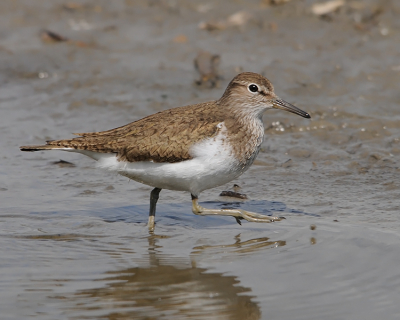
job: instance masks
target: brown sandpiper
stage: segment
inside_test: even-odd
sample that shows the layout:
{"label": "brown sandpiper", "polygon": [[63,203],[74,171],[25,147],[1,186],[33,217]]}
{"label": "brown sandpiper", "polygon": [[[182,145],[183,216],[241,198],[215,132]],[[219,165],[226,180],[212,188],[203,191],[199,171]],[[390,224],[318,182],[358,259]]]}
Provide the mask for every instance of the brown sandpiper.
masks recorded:
{"label": "brown sandpiper", "polygon": [[76,133],[79,137],[70,139],[47,141],[47,145],[20,146],[21,151],[58,150],[81,153],[97,161],[98,166],[118,173],[138,182],[154,187],[150,195],[150,204],[148,227],[150,231],[154,231],[156,206],[161,189],[165,189],[190,192],[192,199],[192,212],[197,215],[218,215],[235,217],[238,223],[243,219],[252,222],[274,222],[282,219],[239,209],[208,209],[198,205],[198,196],[202,191],[222,185],[240,176],[250,167],[258,154],[264,137],[263,115],[266,110],[274,108],[285,110],[309,119],[308,113],[281,99],[276,95],[270,81],[261,75],[249,72],[243,72],[234,77],[219,100],[174,108],[159,112],[117,128],[102,132]]}

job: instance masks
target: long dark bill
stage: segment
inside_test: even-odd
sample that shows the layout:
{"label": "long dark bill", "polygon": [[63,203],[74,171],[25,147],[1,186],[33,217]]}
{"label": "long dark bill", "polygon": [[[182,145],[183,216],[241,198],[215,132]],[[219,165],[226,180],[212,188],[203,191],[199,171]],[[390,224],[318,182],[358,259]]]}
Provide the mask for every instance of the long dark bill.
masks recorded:
{"label": "long dark bill", "polygon": [[283,100],[279,99],[276,99],[273,104],[274,107],[280,109],[296,114],[301,116],[305,118],[311,118],[311,116],[306,112]]}

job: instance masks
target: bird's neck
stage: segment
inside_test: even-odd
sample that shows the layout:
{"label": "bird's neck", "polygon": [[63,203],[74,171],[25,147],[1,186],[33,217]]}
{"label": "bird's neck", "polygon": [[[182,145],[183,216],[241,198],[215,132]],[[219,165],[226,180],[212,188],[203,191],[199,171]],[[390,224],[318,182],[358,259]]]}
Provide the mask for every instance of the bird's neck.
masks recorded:
{"label": "bird's neck", "polygon": [[238,109],[230,108],[227,114],[229,115],[225,120],[225,125],[229,134],[229,141],[233,147],[233,150],[237,159],[239,159],[240,163],[248,165],[250,160],[251,164],[260,149],[260,148],[264,138],[264,127],[262,119],[262,113],[252,112],[248,112],[249,109]]}

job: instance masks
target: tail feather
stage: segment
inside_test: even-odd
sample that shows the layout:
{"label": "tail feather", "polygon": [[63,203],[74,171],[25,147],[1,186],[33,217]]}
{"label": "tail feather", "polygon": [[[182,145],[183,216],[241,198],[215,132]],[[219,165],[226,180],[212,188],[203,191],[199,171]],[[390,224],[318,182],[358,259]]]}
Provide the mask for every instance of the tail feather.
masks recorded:
{"label": "tail feather", "polygon": [[65,149],[66,148],[62,146],[50,145],[35,145],[31,146],[21,146],[20,149],[22,151],[26,151],[31,152],[43,150],[61,149]]}
{"label": "tail feather", "polygon": [[43,150],[59,150],[80,152],[81,151],[90,151],[104,153],[115,153],[117,152],[105,143],[99,143],[99,139],[94,138],[90,139],[83,137],[76,138],[63,140],[49,140],[46,145],[39,145],[21,146],[20,149],[22,151],[26,151],[31,152]]}
{"label": "tail feather", "polygon": [[57,150],[72,151],[77,150],[74,152],[86,151],[90,151],[104,153],[115,153],[118,151],[114,149],[115,139],[111,139],[112,144],[109,140],[105,140],[95,136],[91,137],[79,137],[71,139],[59,140],[49,140],[45,145],[41,145],[21,146],[20,149],[22,151],[26,151],[31,152],[43,150]]}

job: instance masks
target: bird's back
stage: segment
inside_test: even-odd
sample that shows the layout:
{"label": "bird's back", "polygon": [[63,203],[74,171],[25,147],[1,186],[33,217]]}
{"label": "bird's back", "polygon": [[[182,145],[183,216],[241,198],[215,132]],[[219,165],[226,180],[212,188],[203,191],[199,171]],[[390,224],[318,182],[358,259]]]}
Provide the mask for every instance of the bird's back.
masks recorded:
{"label": "bird's back", "polygon": [[139,161],[168,162],[172,163],[190,159],[190,149],[193,144],[206,138],[212,137],[216,132],[218,123],[224,121],[222,112],[215,112],[215,101],[165,110],[117,128],[100,132],[78,133],[79,137],[71,139],[48,141],[46,145],[32,146],[22,146],[21,151],[33,151],[55,149],[66,149],[85,150],[102,153],[115,153],[120,161],[128,161],[132,162]]}

